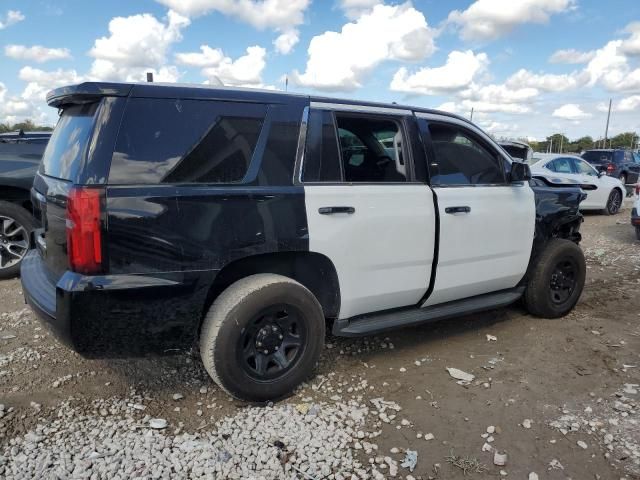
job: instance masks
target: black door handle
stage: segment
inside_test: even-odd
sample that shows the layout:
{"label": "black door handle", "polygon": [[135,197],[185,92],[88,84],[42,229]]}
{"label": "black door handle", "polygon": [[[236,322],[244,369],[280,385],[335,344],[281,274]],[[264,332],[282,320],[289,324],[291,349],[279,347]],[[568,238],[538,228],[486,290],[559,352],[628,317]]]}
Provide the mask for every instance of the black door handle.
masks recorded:
{"label": "black door handle", "polygon": [[355,208],[347,206],[333,206],[331,207],[322,207],[318,209],[318,212],[323,215],[327,215],[341,213],[351,214],[355,213]]}
{"label": "black door handle", "polygon": [[445,213],[449,214],[464,213],[469,213],[472,209],[468,206],[457,206],[455,207],[446,207],[445,209]]}

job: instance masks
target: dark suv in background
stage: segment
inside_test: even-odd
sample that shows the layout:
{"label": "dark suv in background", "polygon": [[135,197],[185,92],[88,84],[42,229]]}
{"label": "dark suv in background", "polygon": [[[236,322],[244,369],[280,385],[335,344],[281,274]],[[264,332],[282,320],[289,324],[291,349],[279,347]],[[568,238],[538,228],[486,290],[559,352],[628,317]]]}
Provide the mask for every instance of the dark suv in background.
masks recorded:
{"label": "dark suv in background", "polygon": [[20,131],[0,134],[0,279],[11,278],[19,273],[20,263],[27,252],[29,235],[36,222],[32,217],[32,210],[30,198],[30,192],[38,166],[51,134],[50,132],[29,132]]}
{"label": "dark suv in background", "polygon": [[581,157],[599,171],[604,171],[610,176],[618,178],[625,184],[634,184],[638,183],[640,172],[640,160],[631,150],[613,149],[596,149],[585,151]]}

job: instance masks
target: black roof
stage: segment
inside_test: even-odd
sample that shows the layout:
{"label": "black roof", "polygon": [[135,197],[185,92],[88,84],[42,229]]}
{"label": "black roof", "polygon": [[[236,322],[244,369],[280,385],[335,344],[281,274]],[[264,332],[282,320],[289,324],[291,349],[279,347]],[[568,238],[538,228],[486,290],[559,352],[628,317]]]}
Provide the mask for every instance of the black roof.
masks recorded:
{"label": "black roof", "polygon": [[447,112],[393,103],[385,103],[307,95],[296,93],[273,90],[257,89],[238,87],[217,86],[202,84],[150,83],[83,82],[79,84],[57,88],[47,94],[47,103],[54,107],[60,107],[70,103],[80,103],[94,101],[101,96],[123,96],[154,98],[212,99],[273,103],[285,103],[294,98],[307,101],[368,106],[374,107],[404,109],[426,113],[435,113],[448,116],[471,123],[463,117]]}

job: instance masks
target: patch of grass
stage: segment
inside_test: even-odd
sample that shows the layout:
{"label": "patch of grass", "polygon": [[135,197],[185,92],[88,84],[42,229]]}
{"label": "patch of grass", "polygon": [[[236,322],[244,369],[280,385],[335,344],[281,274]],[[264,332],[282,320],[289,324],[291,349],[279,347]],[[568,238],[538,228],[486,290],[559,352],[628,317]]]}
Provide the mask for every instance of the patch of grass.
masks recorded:
{"label": "patch of grass", "polygon": [[487,469],[486,465],[482,464],[477,458],[468,456],[461,456],[455,455],[453,451],[451,451],[450,455],[446,456],[445,458],[448,463],[462,470],[465,476],[471,473],[484,473]]}

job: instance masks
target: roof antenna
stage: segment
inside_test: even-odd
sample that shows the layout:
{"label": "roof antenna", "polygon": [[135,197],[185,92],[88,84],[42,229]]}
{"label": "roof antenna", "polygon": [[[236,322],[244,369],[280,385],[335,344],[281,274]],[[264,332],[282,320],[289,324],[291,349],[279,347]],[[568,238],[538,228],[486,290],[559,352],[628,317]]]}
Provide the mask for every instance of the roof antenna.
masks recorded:
{"label": "roof antenna", "polygon": [[146,75],[146,81],[150,83],[153,83],[153,72],[147,72]]}
{"label": "roof antenna", "polygon": [[212,75],[210,78],[210,83],[211,85],[220,86],[224,86],[224,84],[221,80],[217,75]]}

